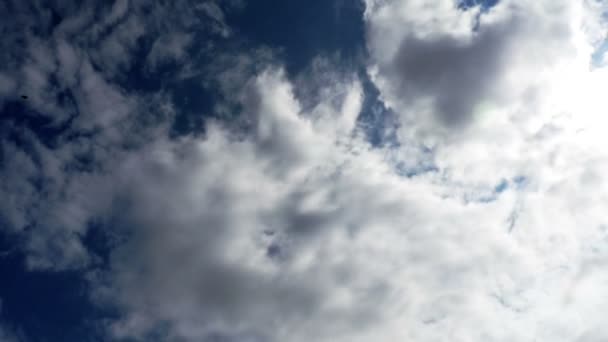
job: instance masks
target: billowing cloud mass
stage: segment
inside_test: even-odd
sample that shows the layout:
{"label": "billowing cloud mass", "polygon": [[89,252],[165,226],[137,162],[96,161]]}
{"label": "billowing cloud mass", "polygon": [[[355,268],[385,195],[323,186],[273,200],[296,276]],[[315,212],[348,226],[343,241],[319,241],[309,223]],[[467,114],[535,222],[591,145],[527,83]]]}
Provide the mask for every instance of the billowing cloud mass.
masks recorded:
{"label": "billowing cloud mass", "polygon": [[[172,5],[118,0],[111,6],[32,6],[22,11],[18,2],[0,6],[19,14],[0,25],[7,38],[0,44],[0,107],[12,114],[1,127],[0,229],[17,239],[28,272],[83,272],[88,298],[96,307],[113,313],[98,322],[104,341],[254,341],[258,342],[457,341],[604,341],[608,335],[603,319],[608,307],[604,267],[608,260],[608,223],[604,214],[608,198],[608,155],[605,150],[607,69],[596,58],[606,41],[608,2],[573,0],[500,1],[491,5],[466,5],[450,0],[367,0],[362,12],[367,53],[360,68],[340,65],[338,57],[318,55],[300,75],[289,74],[281,51],[271,46],[251,47],[227,17],[256,4],[237,1],[179,1]],[[381,112],[395,123],[373,127],[384,143],[370,141],[369,111]],[[42,19],[59,22],[48,37],[39,32]],[[196,107],[204,96],[213,96],[212,105]],[[104,243],[90,244],[91,233],[99,234]],[[377,105],[368,105],[375,91]]]}

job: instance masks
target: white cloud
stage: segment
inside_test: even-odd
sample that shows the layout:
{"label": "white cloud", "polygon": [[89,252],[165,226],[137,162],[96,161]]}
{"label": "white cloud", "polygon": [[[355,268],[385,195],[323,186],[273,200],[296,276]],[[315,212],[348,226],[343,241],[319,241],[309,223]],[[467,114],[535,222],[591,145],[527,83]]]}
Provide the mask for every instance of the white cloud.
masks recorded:
{"label": "white cloud", "polygon": [[[343,216],[340,203],[329,203],[333,189],[316,191],[338,171],[341,148],[335,145],[336,131],[319,134],[313,121],[301,112],[288,84],[278,73],[270,71],[251,81],[242,92],[243,100],[253,125],[253,134],[240,141],[224,129],[211,125],[204,140],[185,141],[176,145],[162,142],[124,165],[124,184],[128,187],[129,213],[122,224],[136,237],[114,255],[115,274],[110,275],[112,290],[107,294],[128,311],[128,320],[114,326],[117,334],[132,334],[165,320],[175,324],[173,334],[192,339],[200,339],[215,333],[228,335],[245,333],[284,339],[296,330],[301,338],[307,329],[298,322],[309,319],[315,325],[336,314],[347,316],[366,315],[362,308],[352,308],[350,303],[323,303],[327,295],[325,286],[336,281],[330,271],[315,261],[322,236],[343,235],[340,221],[356,219]],[[353,93],[341,109],[348,116],[358,112],[355,96],[360,96],[360,88],[355,84],[348,91]],[[172,264],[179,260],[191,264],[178,271]],[[136,275],[131,272],[142,267],[150,271]],[[160,281],[168,272],[172,273],[170,281]],[[125,259],[129,254],[139,257]]]}
{"label": "white cloud", "polygon": [[[461,12],[452,1],[440,1],[431,5],[418,1],[388,1],[369,4],[366,16],[372,65],[369,70],[387,104],[401,117],[400,142],[407,146],[423,143],[434,152],[431,157],[439,172],[417,177],[438,185],[443,197],[485,201],[488,191],[503,180],[510,180],[507,190],[492,199],[512,208],[510,216],[490,215],[474,224],[480,227],[509,226],[513,233],[499,239],[512,242],[506,253],[519,251],[527,255],[520,260],[533,267],[529,269],[508,268],[496,262],[486,276],[507,280],[511,290],[504,290],[505,283],[496,283],[499,289],[491,290],[501,310],[483,306],[479,313],[491,318],[480,319],[468,310],[481,304],[450,300],[436,305],[441,309],[445,329],[434,330],[436,340],[575,340],[580,336],[601,336],[595,325],[590,303],[597,303],[595,310],[604,310],[600,278],[588,279],[588,290],[576,289],[579,297],[585,292],[590,296],[569,301],[559,300],[572,290],[569,285],[580,281],[574,274],[592,260],[604,260],[604,248],[596,244],[602,241],[605,221],[600,210],[605,196],[603,175],[607,156],[601,147],[605,140],[598,131],[602,121],[598,111],[607,104],[598,91],[608,83],[605,69],[589,70],[595,27],[602,26],[586,2],[545,1],[525,2],[502,1],[479,19],[479,27],[475,27],[474,12]],[[396,159],[409,160],[424,152],[408,149],[396,154]],[[418,340],[434,340],[421,328]],[[467,308],[466,314],[455,314],[454,307]],[[525,176],[524,186],[512,181]],[[471,245],[484,243],[477,238]]]}
{"label": "white cloud", "polygon": [[[130,240],[114,254],[112,271],[107,275],[107,287],[99,289],[98,299],[116,303],[127,315],[112,327],[116,336],[141,336],[168,321],[170,339],[200,340],[213,335],[258,337],[263,341],[342,341],[531,340],[536,336],[566,342],[583,333],[584,305],[578,305],[571,313],[564,313],[566,295],[579,268],[569,260],[582,260],[584,252],[572,239],[571,226],[556,231],[557,213],[564,212],[561,198],[527,196],[514,233],[508,234],[508,219],[523,194],[511,187],[490,202],[464,202],[460,193],[476,189],[426,177],[403,178],[395,173],[381,151],[370,149],[349,120],[353,97],[361,92],[356,82],[342,90],[349,93],[339,105],[323,101],[309,111],[303,111],[293,95],[290,84],[278,73],[270,71],[256,78],[243,88],[242,100],[253,126],[251,135],[234,135],[229,129],[212,126],[204,140],[187,140],[177,143],[160,142],[122,166],[123,183],[129,198],[128,214],[119,225],[133,234]],[[603,234],[594,227],[587,230],[589,239]],[[541,204],[550,217],[533,209]],[[553,217],[556,222],[538,222]]]}

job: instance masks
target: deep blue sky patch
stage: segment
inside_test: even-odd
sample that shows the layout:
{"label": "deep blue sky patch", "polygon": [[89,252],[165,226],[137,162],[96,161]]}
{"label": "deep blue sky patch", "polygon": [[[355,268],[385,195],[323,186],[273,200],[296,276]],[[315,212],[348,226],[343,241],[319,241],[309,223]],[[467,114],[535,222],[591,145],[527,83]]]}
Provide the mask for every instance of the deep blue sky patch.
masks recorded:
{"label": "deep blue sky patch", "polygon": [[302,71],[316,57],[320,55],[337,55],[344,64],[351,64],[355,65],[364,54],[364,25],[362,15],[365,6],[358,0],[346,1],[342,0],[334,1],[317,0],[305,1],[260,0],[253,3],[248,3],[245,10],[233,13],[227,17],[228,22],[241,35],[255,44],[263,44],[283,51],[287,70],[292,74]]}
{"label": "deep blue sky patch", "polygon": [[465,10],[473,7],[480,6],[483,11],[486,11],[490,9],[499,3],[500,0],[459,0],[458,4],[460,8]]}
{"label": "deep blue sky patch", "polygon": [[0,280],[1,317],[6,324],[24,335],[26,341],[39,342],[62,341],[70,342],[83,341],[98,341],[102,328],[96,320],[100,318],[97,308],[89,300],[88,285],[84,277],[86,273],[78,271],[55,272],[51,271],[31,271],[26,269],[24,257],[19,247],[19,241],[3,233],[0,237]]}

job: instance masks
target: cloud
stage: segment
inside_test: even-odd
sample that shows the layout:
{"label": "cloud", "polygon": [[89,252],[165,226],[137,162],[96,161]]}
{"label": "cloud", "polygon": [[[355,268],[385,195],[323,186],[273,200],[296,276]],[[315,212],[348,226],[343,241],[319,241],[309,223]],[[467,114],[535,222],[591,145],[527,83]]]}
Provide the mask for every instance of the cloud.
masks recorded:
{"label": "cloud", "polygon": [[[153,43],[159,37],[178,37],[177,41],[187,39],[170,52],[149,44],[147,53],[155,63],[168,59],[183,58],[190,38],[180,38],[184,27],[196,23],[187,3],[174,3],[175,7],[150,7],[137,1],[117,1],[107,5],[64,3],[45,6],[34,5],[29,12],[17,2],[3,5],[11,15],[1,25],[6,38],[0,57],[4,62],[0,76],[1,105],[10,113],[2,127],[1,164],[2,180],[0,184],[8,200],[3,202],[0,215],[5,229],[25,235],[25,245],[28,250],[28,265],[35,268],[78,268],[89,264],[93,258],[82,244],[90,224],[101,216],[108,205],[112,187],[108,175],[122,154],[154,137],[167,133],[175,113],[168,90],[160,89],[152,93],[137,93],[121,76],[135,61],[143,40]],[[172,18],[158,15],[164,8]],[[142,15],[141,11],[152,11],[149,16]],[[27,102],[21,99],[22,93],[28,96]],[[189,70],[200,67],[190,63]]]}
{"label": "cloud", "polygon": [[219,33],[222,37],[227,37],[232,33],[229,27],[225,21],[225,16],[222,10],[215,2],[211,1],[208,1],[200,3],[195,7],[200,10],[208,16],[213,23],[211,27],[214,31]]}
{"label": "cloud", "polygon": [[435,134],[453,134],[461,131],[487,107],[504,107],[525,97],[525,92],[533,91],[545,74],[558,67],[564,59],[572,59],[577,50],[574,23],[577,19],[576,6],[570,3],[528,3],[516,4],[504,0],[478,19],[474,9],[462,12],[453,1],[441,1],[429,7],[418,1],[400,2],[389,2],[378,9],[367,13],[369,46],[374,64],[370,69],[388,104],[396,108],[408,123],[429,134],[428,130],[435,130]]}
{"label": "cloud", "polygon": [[[328,271],[300,254],[317,254],[311,240],[318,241],[340,223],[335,210],[324,209],[325,191],[316,192],[317,182],[325,182],[326,173],[335,172],[324,160],[332,161],[336,142],[332,134],[322,135],[316,132],[313,122],[301,112],[288,83],[274,70],[253,79],[243,90],[243,102],[254,127],[244,140],[236,140],[224,129],[211,125],[204,140],[188,140],[179,144],[165,143],[152,147],[148,152],[125,163],[124,174],[130,215],[121,215],[121,224],[134,238],[114,254],[113,271],[110,275],[110,288],[105,293],[128,312],[126,320],[114,325],[116,335],[144,333],[159,322],[167,321],[174,325],[172,332],[176,338],[203,339],[213,335],[250,334],[281,340],[297,331],[303,339],[306,330],[298,322],[309,319],[320,323],[322,317],[366,315],[363,308],[323,308],[327,290],[322,285],[336,281]],[[185,257],[191,265],[176,273],[173,264]],[[358,107],[347,103],[344,114],[355,120]],[[318,269],[319,283],[304,281]],[[360,89],[354,84],[348,91],[360,96]],[[160,281],[169,271],[173,280]],[[149,270],[137,275],[131,272],[141,268]],[[314,171],[319,167],[330,169]],[[150,182],[158,186],[147,187]]]}
{"label": "cloud", "polygon": [[[577,303],[568,314],[563,300],[577,266],[564,263],[571,258],[583,261],[584,255],[567,236],[576,223],[561,215],[563,230],[554,230],[556,222],[538,222],[540,212],[564,212],[562,196],[530,196],[517,216],[517,229],[510,235],[508,219],[522,196],[515,180],[506,183],[490,201],[485,190],[424,177],[402,178],[378,149],[371,148],[351,120],[360,108],[350,103],[350,95],[335,103],[330,95],[305,112],[293,94],[292,86],[279,72],[271,70],[251,79],[242,89],[240,97],[252,127],[245,135],[224,126],[210,126],[205,138],[184,140],[178,143],[160,142],[122,165],[120,173],[128,210],[116,224],[132,238],[113,253],[111,271],[100,278],[106,284],[95,292],[99,301],[116,305],[125,317],[111,326],[115,337],[144,337],[156,331],[170,340],[204,340],[219,336],[228,339],[247,338],[264,341],[303,341],[312,338],[319,341],[416,340],[483,338],[491,341],[530,340],[535,336],[567,341],[583,332],[575,319],[590,312]],[[360,98],[361,88],[355,83],[339,90]],[[589,237],[603,234],[589,226]]]}
{"label": "cloud", "polygon": [[[481,15],[474,9],[463,11],[449,0],[430,5],[415,1],[368,1],[366,16],[371,64],[368,70],[386,103],[400,117],[399,142],[402,147],[393,153],[394,161],[415,159],[426,154],[435,167],[432,172],[417,176],[440,186],[439,193],[448,198],[461,198],[467,203],[505,201],[505,196],[513,196],[506,205],[512,207],[510,218],[499,225],[510,222],[514,244],[506,250],[531,253],[522,260],[539,262],[528,276],[518,270],[508,276],[510,285],[522,288],[507,290],[509,300],[491,290],[499,305],[514,317],[503,317],[502,326],[509,326],[522,316],[542,323],[546,329],[526,335],[517,333],[522,328],[495,328],[477,330],[464,322],[477,319],[469,310],[461,321],[450,310],[461,305],[468,310],[481,304],[449,297],[430,306],[436,307],[425,321],[434,325],[450,319],[452,330],[437,332],[437,338],[466,338],[490,340],[530,340],[535,336],[545,339],[574,340],[594,323],[582,323],[570,315],[571,310],[581,317],[588,317],[586,298],[569,302],[568,313],[560,313],[548,297],[558,302],[573,275],[569,272],[589,262],[590,245],[601,239],[603,219],[597,209],[603,195],[603,178],[585,176],[602,172],[607,155],[598,148],[605,142],[593,129],[598,122],[597,108],[604,108],[605,102],[597,93],[598,86],[607,82],[605,70],[588,70],[597,30],[592,29],[606,24],[600,19],[590,19],[595,5],[584,2],[520,2],[502,1]],[[552,286],[541,296],[526,277],[531,277],[536,284],[553,279]],[[506,184],[507,193],[487,195],[493,185]],[[497,223],[496,216],[475,224],[490,227]],[[600,331],[591,330],[583,336],[601,336]],[[493,318],[501,317],[498,312],[485,308]],[[526,178],[525,184],[519,185],[513,180]],[[502,266],[497,266],[490,274],[497,274]],[[525,277],[512,282],[516,274]]]}
{"label": "cloud", "polygon": [[155,41],[151,50],[147,57],[150,67],[155,68],[160,64],[173,61],[175,62],[179,62],[187,56],[186,50],[192,42],[192,36],[187,34],[179,34],[175,34],[162,36]]}

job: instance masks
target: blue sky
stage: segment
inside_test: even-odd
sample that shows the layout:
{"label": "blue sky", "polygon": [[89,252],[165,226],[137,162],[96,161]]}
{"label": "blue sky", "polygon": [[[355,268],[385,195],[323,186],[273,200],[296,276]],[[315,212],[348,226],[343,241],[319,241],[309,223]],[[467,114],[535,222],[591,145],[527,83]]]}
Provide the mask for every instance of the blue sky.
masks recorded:
{"label": "blue sky", "polygon": [[604,109],[608,72],[602,60],[606,47],[608,2],[596,1],[314,0],[310,1],[184,0],[157,3],[143,0],[87,1],[9,1],[0,4],[0,219],[0,342],[61,341],[297,342],[306,341],[601,341],[608,335],[599,313],[607,311],[603,265],[607,261],[605,203],[608,193]]}

